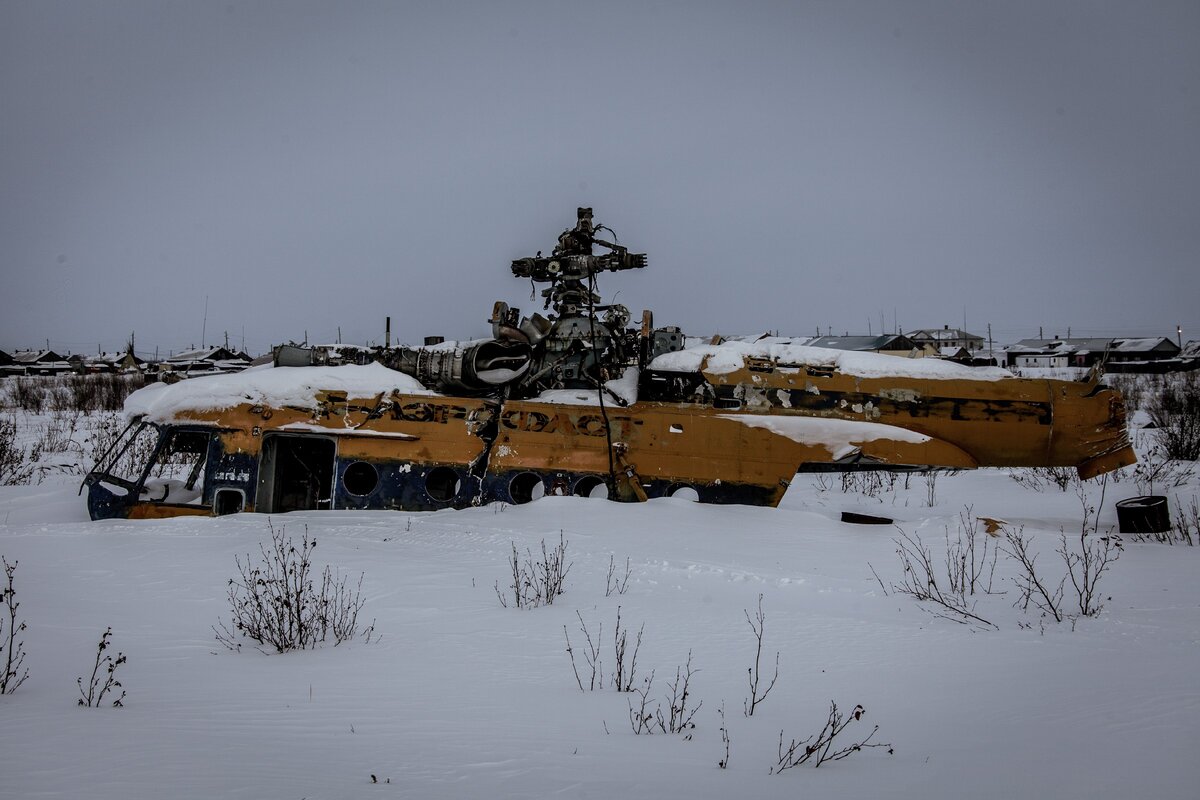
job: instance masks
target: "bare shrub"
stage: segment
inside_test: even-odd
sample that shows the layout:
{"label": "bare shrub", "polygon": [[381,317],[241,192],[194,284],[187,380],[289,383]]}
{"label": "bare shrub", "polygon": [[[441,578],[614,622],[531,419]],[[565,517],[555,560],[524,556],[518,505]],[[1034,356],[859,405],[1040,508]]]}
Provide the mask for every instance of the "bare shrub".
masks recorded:
{"label": "bare shrub", "polygon": [[653,671],[642,687],[632,691],[639,699],[637,707],[629,700],[629,714],[631,726],[635,735],[650,734],[657,732],[677,734],[684,733],[695,728],[693,718],[704,703],[690,704],[691,696],[690,685],[691,677],[699,671],[691,667],[692,654],[689,650],[686,665],[677,668],[675,680],[668,685],[668,692],[665,698],[666,714],[662,703],[658,703],[651,711],[649,704],[654,676]]}
{"label": "bare shrub", "polygon": [[1147,405],[1147,410],[1159,434],[1159,442],[1164,449],[1167,458],[1185,461],[1200,461],[1200,372],[1187,372],[1172,375],[1164,380],[1161,392],[1154,396]]}
{"label": "bare shrub", "polygon": [[32,449],[40,455],[72,452],[84,455],[83,447],[75,439],[81,420],[80,412],[69,410],[56,410],[51,417],[38,426],[38,437]]}
{"label": "bare shrub", "polygon": [[1075,592],[1075,599],[1079,614],[1083,616],[1096,616],[1103,608],[1098,587],[1101,578],[1118,558],[1122,546],[1119,538],[1112,536],[1094,537],[1090,539],[1087,531],[1081,531],[1078,548],[1069,548],[1067,535],[1062,535],[1057,551],[1067,567],[1067,578]]}
{"label": "bare shrub", "polygon": [[774,673],[760,695],[761,676],[760,667],[765,626],[765,615],[762,609],[762,603],[763,595],[759,593],[757,611],[753,620],[745,608],[744,612],[747,622],[756,640],[755,656],[753,666],[748,668],[748,675],[750,695],[744,702],[744,715],[748,717],[752,716],[757,706],[764,701],[775,684],[778,677],[779,658],[780,654],[776,652]]}
{"label": "bare shrub", "polygon": [[[331,638],[336,645],[354,638],[358,632],[358,616],[365,603],[361,596],[362,573],[355,585],[328,566],[318,575],[312,563],[316,540],[309,537],[307,527],[299,543],[286,536],[284,527],[276,530],[270,522],[271,545],[260,544],[261,559],[256,566],[249,557],[234,557],[239,576],[229,579],[227,596],[231,607],[231,620],[214,626],[217,640],[230,649],[239,650],[242,636],[281,652],[313,648]],[[363,631],[368,642],[374,630],[373,623]]]}
{"label": "bare shrub", "polygon": [[13,418],[0,418],[0,485],[16,485],[28,483],[32,474],[31,453],[18,442],[18,426]]}
{"label": "bare shrub", "polygon": [[617,616],[614,631],[614,646],[615,668],[612,675],[615,687],[618,692],[627,692],[632,691],[636,675],[637,659],[642,641],[644,629],[644,622],[637,633],[631,654],[628,649],[628,627],[622,627],[621,618],[621,606],[617,607]]}
{"label": "bare shrub", "polygon": [[41,379],[29,377],[17,377],[8,385],[8,404],[12,407],[28,412],[39,413],[45,408],[47,397],[46,383]]}
{"label": "bare shrub", "polygon": [[1178,510],[1174,528],[1177,540],[1192,547],[1200,542],[1200,500],[1193,494],[1188,504]]}
{"label": "bare shrub", "polygon": [[[535,560],[528,548],[523,562],[514,543],[509,561],[512,583],[508,586],[516,608],[534,608],[544,605],[551,605],[556,597],[564,593],[565,579],[572,565],[566,559],[567,543],[560,531],[560,543],[548,551],[545,540],[541,540],[541,559]],[[494,587],[502,606],[508,608],[508,600],[496,580]]]}
{"label": "bare shrub", "polygon": [[947,554],[946,559],[947,575],[950,591],[962,597],[993,593],[994,574],[998,558],[998,548],[992,545],[992,537],[979,531],[979,519],[974,517],[972,507],[968,506],[959,515],[959,524],[956,536],[952,541],[948,527],[945,534]]}
{"label": "bare shrub", "polygon": [[840,486],[843,493],[855,492],[865,496],[874,498],[882,494],[889,494],[894,491],[899,477],[897,472],[884,470],[843,471],[840,475]]}
{"label": "bare shrub", "polygon": [[18,562],[9,563],[6,559],[0,557],[5,575],[5,583],[0,586],[0,602],[7,613],[7,622],[0,616],[0,655],[4,663],[3,672],[0,676],[0,695],[13,693],[28,677],[28,669],[23,666],[25,655],[23,640],[18,640],[18,635],[26,630],[26,622],[17,622],[17,613],[20,603],[15,599],[14,576]]}
{"label": "bare shrub", "polygon": [[[1096,507],[1089,505],[1085,494],[1081,489],[1079,493],[1083,514],[1077,548],[1069,547],[1065,531],[1061,533],[1059,546],[1057,550],[1067,569],[1067,578],[1074,591],[1079,614],[1083,616],[1094,616],[1102,610],[1103,606],[1098,588],[1099,580],[1119,557],[1122,546],[1121,539],[1112,535],[1098,536],[1098,515]],[[1100,504],[1104,503],[1102,494]]]}
{"label": "bare shrub", "polygon": [[[576,611],[580,626],[586,645],[586,649],[583,653],[583,658],[590,672],[587,691],[592,691],[604,688],[603,669],[602,662],[600,658],[600,643],[602,635],[602,621],[599,625],[596,637],[593,638],[580,613]],[[564,624],[564,635],[566,639],[566,651],[569,655],[576,680],[581,692],[585,690],[575,658],[575,651],[572,647],[567,629]]]}
{"label": "bare shrub", "polygon": [[1064,492],[1079,480],[1077,472],[1074,467],[1034,467],[1009,471],[1010,477],[1023,487],[1034,491],[1041,492],[1049,486],[1056,486],[1059,490]]}
{"label": "bare shrub", "polygon": [[1112,388],[1120,392],[1129,412],[1138,411],[1142,406],[1144,397],[1148,394],[1147,388],[1153,389],[1153,376],[1146,376],[1133,373],[1109,373],[1104,376],[1104,382]]}
{"label": "bare shrub", "polygon": [[609,597],[613,594],[624,595],[627,590],[628,583],[631,573],[630,559],[627,557],[624,570],[621,575],[616,572],[615,556],[610,555],[610,561],[607,573],[606,582],[606,591],[605,596]]}
{"label": "bare shrub", "polygon": [[76,678],[81,696],[77,705],[88,707],[99,707],[103,702],[106,695],[110,695],[116,689],[121,689],[121,695],[111,702],[112,707],[121,707],[126,694],[121,682],[116,677],[116,670],[128,660],[123,653],[118,652],[115,659],[106,652],[110,644],[109,640],[112,635],[112,630],[110,626],[102,635],[98,644],[94,665],[86,691],[84,688],[83,677]]}
{"label": "bare shrub", "polygon": [[845,738],[834,748],[838,737],[852,724],[861,720],[866,712],[862,705],[856,705],[848,717],[843,716],[836,703],[832,700],[826,723],[817,734],[801,740],[791,739],[788,745],[784,746],[784,731],[780,732],[777,763],[770,769],[774,775],[810,762],[816,768],[825,763],[844,759],[867,748],[887,748],[889,755],[895,751],[891,743],[870,743],[878,729],[878,724],[862,739],[845,744]]}
{"label": "bare shrub", "polygon": [[[916,533],[911,536],[901,530],[899,537],[893,540],[903,571],[902,581],[892,587],[895,592],[908,595],[919,601],[933,604],[932,615],[963,624],[997,628],[993,623],[975,613],[975,602],[969,598],[975,593],[971,589],[978,586],[982,568],[976,560],[978,554],[974,544],[962,544],[961,533],[957,550],[953,552],[948,551],[946,566],[942,568],[936,562],[929,548]],[[973,528],[969,536],[976,535]]]}
{"label": "bare shrub", "polygon": [[125,375],[114,373],[102,373],[100,374],[78,375],[66,377],[65,388],[69,392],[71,409],[84,412],[113,411],[121,410],[128,395],[146,384],[143,374]]}
{"label": "bare shrub", "polygon": [[1159,484],[1160,489],[1177,488],[1186,485],[1194,473],[1194,465],[1188,462],[1172,459],[1163,444],[1159,443],[1145,450],[1134,469],[1133,478],[1138,492],[1143,495],[1154,495],[1155,483]]}
{"label": "bare shrub", "polygon": [[717,763],[720,769],[727,769],[730,761],[730,738],[725,719],[724,701],[718,710],[721,721],[720,731],[724,748],[724,758]]}
{"label": "bare shrub", "polygon": [[[613,653],[615,666],[610,673],[610,683],[617,692],[633,692],[637,669],[637,660],[644,633],[644,623],[636,634],[632,651],[629,650],[628,629],[622,625],[621,609],[618,605],[613,638]],[[566,626],[563,627],[566,640],[566,651],[569,655],[577,683],[582,692],[605,688],[604,672],[600,655],[603,632],[603,622],[599,623],[596,635],[592,635],[581,614],[576,611],[586,647],[582,654],[589,676],[588,685],[585,689]]]}
{"label": "bare shrub", "polygon": [[[1055,550],[1066,570],[1057,581],[1037,568],[1037,554],[1031,550],[1032,538],[1025,535],[1023,529],[1006,531],[1006,553],[1017,562],[1018,573],[1013,579],[1019,593],[1013,605],[1026,612],[1031,605],[1060,622],[1064,619],[1095,616],[1103,609],[1099,587],[1100,580],[1118,559],[1122,545],[1118,536],[1097,536],[1096,509],[1088,505],[1082,490],[1080,495],[1083,506],[1083,516],[1077,546],[1073,546],[1065,531],[1060,531],[1059,543]],[[1072,589],[1072,596],[1067,600],[1066,589],[1068,582]],[[1078,609],[1077,613],[1071,610],[1072,605]]]}
{"label": "bare shrub", "polygon": [[635,691],[639,701],[636,709],[632,701],[629,701],[629,716],[631,727],[635,735],[652,734],[654,731],[655,711],[650,705],[654,676],[654,671],[643,681],[643,686]]}
{"label": "bare shrub", "polygon": [[934,507],[936,503],[936,485],[939,474],[939,470],[930,470],[923,473],[926,486],[926,503],[928,507]]}
{"label": "bare shrub", "polygon": [[1013,579],[1018,591],[1018,596],[1013,605],[1026,612],[1031,604],[1046,614],[1050,615],[1058,622],[1063,621],[1063,596],[1066,577],[1062,577],[1055,586],[1052,582],[1048,583],[1043,573],[1039,573],[1036,564],[1038,554],[1029,549],[1033,539],[1025,535],[1023,527],[1016,530],[1007,530],[1005,534],[1007,546],[1006,554],[1017,562],[1019,573]]}
{"label": "bare shrub", "polygon": [[666,698],[667,717],[662,716],[661,709],[656,713],[657,722],[663,731],[669,733],[682,733],[695,727],[692,720],[703,704],[702,701],[689,706],[691,677],[699,671],[692,668],[692,652],[689,650],[685,665],[677,668],[675,680],[667,686],[669,690]]}
{"label": "bare shrub", "polygon": [[619,692],[634,695],[637,699],[628,701],[631,728],[635,734],[668,733],[683,733],[695,727],[693,720],[703,703],[692,703],[691,680],[697,671],[692,668],[692,654],[690,650],[685,665],[677,667],[675,679],[669,685],[664,702],[653,702],[654,670],[638,684],[637,675],[637,661],[643,638],[644,624],[639,628],[630,650],[629,629],[622,624],[621,609],[618,605],[613,637],[613,666],[606,681],[601,656],[604,623],[599,624],[594,636],[578,610],[579,628],[585,644],[580,654],[585,669],[582,673],[566,625],[563,630],[574,676],[581,691],[603,690],[607,685]]}

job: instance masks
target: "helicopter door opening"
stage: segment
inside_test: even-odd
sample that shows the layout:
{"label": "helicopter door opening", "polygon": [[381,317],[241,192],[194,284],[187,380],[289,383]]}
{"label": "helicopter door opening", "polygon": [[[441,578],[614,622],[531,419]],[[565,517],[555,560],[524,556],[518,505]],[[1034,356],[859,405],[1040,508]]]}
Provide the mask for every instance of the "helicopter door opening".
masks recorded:
{"label": "helicopter door opening", "polygon": [[270,513],[281,513],[297,510],[326,510],[332,507],[333,480],[335,471],[336,444],[333,439],[323,437],[268,434],[264,436],[261,456],[256,511]]}

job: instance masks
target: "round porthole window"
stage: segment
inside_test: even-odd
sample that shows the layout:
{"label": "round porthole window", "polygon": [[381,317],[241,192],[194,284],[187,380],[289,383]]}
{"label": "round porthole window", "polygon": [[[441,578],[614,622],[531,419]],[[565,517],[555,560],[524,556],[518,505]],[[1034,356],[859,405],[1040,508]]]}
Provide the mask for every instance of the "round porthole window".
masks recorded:
{"label": "round porthole window", "polygon": [[543,480],[538,474],[531,472],[525,472],[517,475],[510,481],[509,492],[514,504],[523,504],[542,497],[545,493],[545,486]]}
{"label": "round porthole window", "polygon": [[593,476],[585,476],[578,481],[574,488],[573,494],[580,497],[599,498],[608,498],[608,487],[601,478]]}
{"label": "round porthole window", "polygon": [[436,501],[445,502],[452,500],[458,495],[462,484],[457,473],[454,469],[444,466],[439,466],[429,470],[425,478],[425,488],[429,496]]}
{"label": "round porthole window", "polygon": [[342,481],[346,491],[351,494],[361,496],[369,494],[378,486],[379,480],[378,472],[374,466],[366,462],[359,461],[351,464],[347,467],[343,475]]}
{"label": "round porthole window", "polygon": [[679,485],[671,488],[668,493],[670,497],[693,502],[699,502],[700,499],[698,491],[694,487],[686,485]]}

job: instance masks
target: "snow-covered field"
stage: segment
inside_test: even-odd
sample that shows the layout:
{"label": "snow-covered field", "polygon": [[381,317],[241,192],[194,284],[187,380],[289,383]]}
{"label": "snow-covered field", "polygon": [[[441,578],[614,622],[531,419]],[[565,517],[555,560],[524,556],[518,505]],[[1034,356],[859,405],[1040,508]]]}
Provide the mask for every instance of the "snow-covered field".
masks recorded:
{"label": "snow-covered field", "polygon": [[[304,512],[272,518],[290,534],[316,536],[315,561],[363,578],[364,612],[379,638],[281,655],[222,648],[211,627],[229,614],[226,592],[236,561],[269,540],[267,517],[251,514],[213,519],[89,523],[75,477],[50,469],[38,485],[0,487],[0,554],[19,565],[14,576],[30,678],[14,693],[0,698],[0,796],[7,798],[248,798],[811,797],[1196,798],[1200,792],[1200,548],[1130,541],[1100,585],[1105,608],[1098,616],[1060,623],[1014,607],[1013,566],[1001,558],[991,595],[978,596],[975,612],[996,624],[995,630],[940,619],[892,586],[904,580],[894,538],[919,535],[940,559],[965,514],[1001,519],[1033,536],[1039,567],[1057,580],[1063,569],[1055,550],[1061,530],[1078,533],[1082,506],[1073,490],[1025,488],[1001,469],[939,476],[933,487],[919,474],[874,497],[842,490],[840,477],[799,476],[779,509],[704,506],[673,498],[637,505],[551,496],[526,505],[430,513]],[[687,735],[634,735],[628,693],[579,690],[566,649],[565,626],[582,670],[580,617],[594,635],[603,623],[601,656],[606,676],[614,666],[612,634],[619,606],[623,625],[645,629],[637,663],[638,683],[654,670],[653,706],[691,653],[691,699],[702,704]],[[567,590],[552,605],[525,611],[501,606],[494,585],[508,583],[510,550],[557,544],[560,532],[567,543]],[[832,699],[846,712],[861,703],[866,715],[843,733],[889,744],[814,769],[807,765],[772,775],[780,739],[806,738],[822,728]],[[129,658],[117,671],[127,693],[123,708],[78,708],[76,678],[90,674],[100,633]],[[742,714],[756,642],[747,620],[762,595],[765,684],[779,652],[778,682],[751,718]],[[1107,484],[1098,522],[1102,533],[1116,524],[1113,502],[1139,493],[1129,476]],[[854,526],[838,521],[843,509],[888,515],[899,526]],[[626,593],[605,596],[610,557],[631,569]],[[1170,491],[1174,513],[1200,492],[1195,475]],[[723,703],[729,744],[727,768],[719,711]],[[1100,483],[1085,487],[1092,504],[1100,502]]]}

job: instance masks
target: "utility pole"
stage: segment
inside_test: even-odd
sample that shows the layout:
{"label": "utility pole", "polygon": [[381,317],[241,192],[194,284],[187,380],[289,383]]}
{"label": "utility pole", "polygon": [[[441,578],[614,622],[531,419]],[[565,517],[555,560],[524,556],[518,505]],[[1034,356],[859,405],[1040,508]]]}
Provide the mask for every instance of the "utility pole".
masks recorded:
{"label": "utility pole", "polygon": [[1182,329],[1181,324],[1177,324],[1177,344],[1182,351],[1182,344],[1181,337]]}
{"label": "utility pole", "polygon": [[207,345],[205,345],[206,331],[207,314],[208,300],[208,296],[206,295],[205,299],[204,314],[202,326],[202,349]]}

